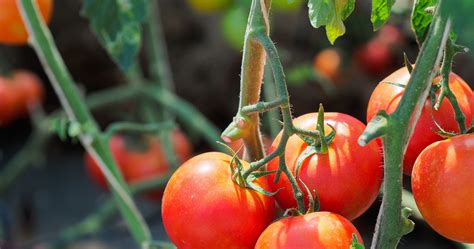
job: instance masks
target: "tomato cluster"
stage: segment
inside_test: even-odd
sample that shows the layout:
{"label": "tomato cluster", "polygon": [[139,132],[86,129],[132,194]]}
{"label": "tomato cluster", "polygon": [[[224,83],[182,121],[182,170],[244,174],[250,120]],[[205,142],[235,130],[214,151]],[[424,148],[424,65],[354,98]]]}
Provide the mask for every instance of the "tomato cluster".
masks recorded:
{"label": "tomato cluster", "polygon": [[[359,234],[350,221],[363,213],[374,201],[378,193],[382,178],[381,155],[376,141],[363,148],[356,143],[365,128],[364,124],[351,116],[339,113],[325,113],[324,117],[328,136],[334,128],[334,137],[330,143],[328,153],[316,153],[306,158],[299,171],[298,179],[312,191],[316,192],[320,202],[320,211],[294,217],[288,217],[272,223],[277,212],[276,203],[283,208],[297,208],[287,176],[282,175],[279,181],[275,183],[275,173],[255,179],[254,184],[268,191],[279,191],[275,197],[262,194],[242,186],[235,181],[231,169],[234,165],[232,156],[215,152],[198,155],[185,163],[173,174],[163,194],[162,213],[163,223],[171,240],[180,248],[302,248],[347,248],[352,244],[353,233],[362,242]],[[292,135],[286,146],[286,164],[295,176],[295,163],[308,145],[297,135]],[[310,113],[294,119],[294,125],[300,129],[315,130],[318,117],[318,113]],[[267,164],[267,171],[276,170],[279,164],[278,157]],[[281,134],[275,138],[269,150],[270,154],[280,142]],[[244,169],[248,167],[248,162],[241,161]],[[196,227],[200,228],[197,233]]]}
{"label": "tomato cluster", "polygon": [[[114,159],[126,182],[131,184],[156,178],[163,177],[170,173],[170,169],[165,157],[162,146],[157,138],[148,136],[144,138],[142,149],[138,144],[135,149],[126,144],[127,140],[125,136],[121,135],[115,135],[110,138],[109,145]],[[192,153],[192,147],[186,136],[181,132],[175,129],[172,133],[173,146],[176,152],[177,160],[184,161],[190,158]],[[105,177],[97,164],[90,154],[86,153],[84,159],[87,171],[92,179],[100,186],[105,189],[109,188]],[[163,189],[148,191],[145,196],[153,200],[161,200]]]}
{"label": "tomato cluster", "polygon": [[[2,27],[0,30],[0,43],[11,45],[19,45],[27,43],[28,35],[25,26],[23,23],[16,0],[0,0],[0,27]],[[53,0],[36,0],[40,12],[45,21],[49,22],[52,12],[53,4]]]}
{"label": "tomato cluster", "polygon": [[11,77],[0,77],[0,126],[3,126],[28,113],[29,107],[38,103],[44,98],[44,89],[41,81],[34,73],[24,70],[19,70],[14,72],[13,72]]}

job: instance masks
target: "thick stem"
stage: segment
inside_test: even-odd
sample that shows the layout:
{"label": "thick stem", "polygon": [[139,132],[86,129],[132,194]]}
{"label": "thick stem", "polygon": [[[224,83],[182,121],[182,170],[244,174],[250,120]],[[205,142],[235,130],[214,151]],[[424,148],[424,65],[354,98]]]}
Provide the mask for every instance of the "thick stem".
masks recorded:
{"label": "thick stem", "polygon": [[241,108],[257,103],[260,98],[260,94],[264,71],[265,59],[265,52],[259,42],[255,39],[255,35],[261,32],[268,34],[269,30],[268,16],[270,5],[270,1],[258,0],[253,0],[252,3],[244,43],[242,64],[241,73],[239,111],[237,115],[245,120],[245,129],[242,130],[242,137],[245,147],[246,160],[252,161],[260,159],[264,157],[264,152],[260,135],[259,120],[259,113],[254,113],[247,115],[241,113]]}
{"label": "thick stem", "polygon": [[151,234],[144,220],[130,196],[128,188],[116,166],[109,149],[107,140],[105,136],[101,134],[100,130],[80,95],[55,45],[51,35],[44,22],[39,15],[37,5],[31,0],[18,0],[23,20],[26,25],[29,34],[30,42],[38,55],[69,119],[74,122],[78,122],[82,127],[88,127],[88,134],[80,134],[79,138],[82,144],[98,163],[108,182],[120,207],[123,216],[126,221],[131,232],[135,239],[140,245],[147,241],[151,240]]}
{"label": "thick stem", "polygon": [[[420,114],[424,103],[428,95],[430,86],[435,74],[434,68],[438,65],[442,54],[443,48],[446,42],[450,27],[450,22],[447,14],[443,7],[445,0],[441,0],[439,3],[436,15],[435,15],[426,40],[422,47],[414,69],[401,101],[394,113],[384,122],[377,124],[371,123],[381,119],[375,119],[369,123],[368,127],[377,130],[373,126],[384,125],[383,129],[385,133],[383,140],[385,164],[384,170],[383,199],[371,248],[382,249],[388,249],[395,248],[406,230],[403,226],[404,224],[402,217],[401,209],[402,193],[402,167],[403,155],[414,127],[409,123],[415,124]],[[369,141],[361,141],[361,144],[367,143]],[[360,137],[366,137],[366,133]]]}
{"label": "thick stem", "polygon": [[[275,85],[271,68],[268,61],[265,67],[263,91],[265,101],[272,101],[277,99],[275,88]],[[279,118],[279,114],[277,110],[270,110],[265,116],[269,134],[271,139],[275,138],[281,129],[280,125],[278,122]]]}

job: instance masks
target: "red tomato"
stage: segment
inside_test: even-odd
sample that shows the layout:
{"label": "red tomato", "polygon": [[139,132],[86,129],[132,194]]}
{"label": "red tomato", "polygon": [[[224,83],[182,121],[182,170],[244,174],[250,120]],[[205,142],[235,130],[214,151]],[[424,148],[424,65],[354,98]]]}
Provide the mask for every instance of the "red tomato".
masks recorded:
{"label": "red tomato", "polygon": [[3,126],[9,123],[19,116],[21,108],[21,97],[20,93],[16,89],[13,81],[7,78],[0,77],[0,126]]}
{"label": "red tomato", "polygon": [[452,240],[467,243],[474,243],[474,187],[473,183],[474,175],[474,134],[458,136],[431,144],[420,154],[416,161],[413,169],[412,182],[412,189],[416,203],[423,217],[432,228],[442,235]]}
{"label": "red tomato", "polygon": [[265,229],[258,239],[255,249],[297,249],[301,248],[308,249],[349,249],[352,241],[352,235],[356,234],[359,243],[362,244],[362,239],[359,233],[352,223],[343,217],[337,214],[328,212],[314,212],[302,216],[288,217],[282,219],[275,222]]}
{"label": "red tomato", "polygon": [[[298,176],[307,186],[311,190],[316,190],[319,197],[321,210],[337,213],[351,220],[356,218],[366,211],[376,198],[379,191],[383,173],[381,155],[379,147],[375,142],[370,143],[364,147],[358,145],[357,140],[366,127],[362,122],[348,115],[340,113],[325,113],[325,123],[335,128],[335,137],[329,146],[328,154],[315,154],[307,158],[300,167]],[[269,175],[269,181],[272,191],[283,188],[275,197],[282,208],[289,208],[297,206],[290,183],[283,173],[278,183],[274,184],[275,174]],[[289,138],[285,152],[286,164],[294,174],[298,159],[308,145],[296,134]],[[309,113],[294,119],[295,126],[304,129],[315,130],[318,113]],[[278,156],[267,165],[268,170],[278,170],[279,161]],[[274,141],[270,150],[273,151],[279,144],[281,137],[281,132]],[[329,133],[332,129],[326,125],[325,131]],[[306,202],[308,201],[307,194],[305,194]]]}
{"label": "red tomato", "polygon": [[389,47],[388,45],[377,40],[372,40],[363,46],[358,48],[355,53],[355,58],[359,67],[369,75],[379,75],[385,73],[393,63],[394,59]]}
{"label": "red tomato", "polygon": [[17,90],[22,93],[23,99],[22,97],[23,112],[26,113],[28,112],[28,106],[36,104],[41,102],[44,97],[44,89],[41,81],[38,76],[28,71],[24,70],[19,70],[14,72],[12,78],[15,83]]}
{"label": "red tomato", "polygon": [[391,46],[395,46],[399,45],[404,42],[404,37],[402,32],[401,32],[399,28],[394,25],[389,24],[385,24],[380,30],[377,34],[376,39],[390,47]]}
{"label": "red tomato", "polygon": [[[230,162],[232,158],[224,153],[212,152],[196,156],[183,164],[173,175],[167,185],[163,196],[162,209],[162,218],[165,229],[172,242],[180,249],[194,249],[253,248],[260,234],[271,222],[275,214],[275,206],[273,198],[239,186],[231,178]],[[265,179],[259,178],[255,182],[266,189],[267,187]],[[248,167],[248,162],[242,161],[244,167]]]}
{"label": "red tomato", "polygon": [[[125,144],[124,138],[120,135],[113,135],[109,142],[110,149],[113,157],[119,170],[123,172],[123,167],[125,166],[124,161],[125,154],[127,151]],[[90,177],[99,185],[105,189],[108,189],[107,181],[105,177],[100,169],[98,165],[93,158],[89,153],[85,153],[84,158],[85,163],[87,171]]]}
{"label": "red tomato", "polygon": [[[404,158],[403,165],[404,174],[410,175],[415,161],[417,157],[424,148],[434,142],[443,139],[434,131],[438,129],[433,120],[433,117],[440,126],[445,130],[459,132],[458,125],[454,118],[454,112],[448,99],[445,98],[442,103],[438,111],[431,107],[431,103],[430,99],[426,100],[420,116],[408,145]],[[376,115],[379,110],[385,110],[390,114],[395,110],[399,103],[404,92],[404,88],[390,84],[381,82],[388,82],[406,85],[410,77],[409,72],[405,66],[390,75],[377,85],[369,101],[367,115],[367,121],[369,121]],[[472,91],[465,81],[454,73],[451,73],[449,83],[450,87],[457,99],[462,110],[466,117],[466,125],[469,126],[472,119],[472,111],[470,105],[470,100],[473,96]]]}
{"label": "red tomato", "polygon": [[341,57],[337,49],[332,48],[328,48],[321,51],[314,57],[314,61],[313,66],[317,72],[321,73],[324,76],[332,80],[337,80],[342,61]]}
{"label": "red tomato", "polygon": [[[23,23],[18,7],[16,0],[0,0],[0,27],[2,27],[0,30],[0,43],[12,45],[18,45],[27,43],[28,36],[27,31]],[[40,12],[45,21],[49,22],[52,13],[53,1],[51,0],[36,0]]]}
{"label": "red tomato", "polygon": [[[169,171],[169,167],[162,148],[157,138],[147,137],[147,142],[148,148],[145,150],[139,150],[135,151],[127,148],[123,137],[115,134],[110,141],[110,148],[113,156],[126,182],[130,184],[148,180],[152,178],[166,175]],[[184,161],[191,157],[192,151],[190,143],[187,139],[184,134],[178,131],[172,132],[173,145],[175,150],[180,161]],[[107,182],[104,176],[98,166],[90,155],[86,153],[85,160],[87,169],[92,178],[101,186],[107,189]],[[148,192],[146,196],[154,200],[160,200],[162,195],[162,189]]]}

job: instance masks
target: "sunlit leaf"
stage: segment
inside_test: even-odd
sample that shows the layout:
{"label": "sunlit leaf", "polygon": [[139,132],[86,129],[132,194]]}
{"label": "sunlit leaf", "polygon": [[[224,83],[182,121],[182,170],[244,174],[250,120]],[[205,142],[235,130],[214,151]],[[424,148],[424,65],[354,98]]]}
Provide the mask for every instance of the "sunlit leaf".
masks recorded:
{"label": "sunlit leaf", "polygon": [[390,16],[391,9],[393,5],[395,2],[395,0],[373,0],[372,2],[372,6],[371,21],[373,25],[374,30],[377,30],[381,28],[386,22]]}
{"label": "sunlit leaf", "polygon": [[308,0],[309,15],[310,21],[313,27],[318,28],[322,26],[326,26],[326,33],[329,40],[333,45],[336,39],[344,34],[346,30],[343,21],[353,12],[355,5],[355,0]]}

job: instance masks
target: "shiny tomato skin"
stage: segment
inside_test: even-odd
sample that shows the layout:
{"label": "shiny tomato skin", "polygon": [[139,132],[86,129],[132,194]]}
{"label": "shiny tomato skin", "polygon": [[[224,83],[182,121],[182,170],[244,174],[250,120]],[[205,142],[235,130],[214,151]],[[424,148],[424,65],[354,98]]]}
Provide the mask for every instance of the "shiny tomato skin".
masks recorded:
{"label": "shiny tomato skin", "polygon": [[[423,149],[432,143],[443,139],[434,131],[438,129],[431,115],[444,130],[459,132],[458,125],[454,117],[454,110],[446,97],[437,111],[432,108],[430,99],[426,100],[421,113],[410,140],[404,157],[403,166],[403,170],[406,175],[410,175],[415,161],[417,157]],[[410,76],[406,67],[403,67],[390,75],[379,83],[373,92],[368,104],[367,117],[368,122],[376,115],[379,110],[385,110],[390,114],[395,110],[399,103],[404,92],[404,88],[382,82],[388,82],[406,85]],[[470,100],[473,96],[473,92],[465,81],[456,74],[451,73],[449,83],[450,87],[457,99],[461,109],[466,117],[466,122],[467,128],[471,123],[473,111],[470,106]],[[439,80],[435,78],[435,82]]]}
{"label": "shiny tomato skin", "polygon": [[423,217],[432,228],[440,234],[452,240],[465,243],[474,243],[474,187],[473,183],[474,175],[474,134],[457,136],[443,141],[436,142],[425,148],[416,160],[412,176],[412,189],[416,203]]}
{"label": "shiny tomato skin", "polygon": [[43,100],[44,96],[44,90],[41,79],[33,73],[25,70],[17,70],[12,74],[12,79],[15,83],[15,85],[18,90],[22,95],[22,100],[23,112],[26,113],[28,112],[28,106],[37,104]]}
{"label": "shiny tomato skin", "polygon": [[[125,165],[124,162],[124,156],[127,151],[124,138],[120,135],[113,135],[109,141],[109,146],[113,157],[119,170],[122,172]],[[84,160],[87,172],[90,177],[100,186],[104,189],[108,189],[107,181],[105,177],[99,167],[99,166],[93,158],[89,153],[84,153]]]}
{"label": "shiny tomato skin", "polygon": [[[17,45],[26,44],[28,37],[26,28],[23,23],[16,0],[0,0],[0,27],[3,27],[0,30],[0,43],[10,45]],[[35,0],[38,6],[42,17],[44,18],[46,22],[49,22],[52,12],[53,4],[53,0]]]}
{"label": "shiny tomato skin", "polygon": [[342,61],[341,55],[337,49],[332,48],[328,48],[321,51],[314,57],[313,67],[314,67],[316,71],[322,74],[326,77],[334,81],[338,79],[340,69]]}
{"label": "shiny tomato skin", "polygon": [[17,92],[14,83],[11,79],[0,76],[0,126],[4,126],[7,125],[19,116],[19,113],[21,109],[21,96],[18,91]]}
{"label": "shiny tomato skin", "polygon": [[[315,154],[306,159],[301,166],[299,172],[299,178],[307,185],[310,190],[316,190],[319,197],[321,211],[327,211],[337,213],[351,220],[356,218],[366,211],[374,201],[378,194],[383,174],[381,154],[379,146],[374,141],[363,147],[358,145],[357,140],[366,127],[362,122],[346,114],[327,112],[325,116],[325,123],[334,127],[336,136],[329,146],[329,152],[325,154]],[[282,188],[276,196],[277,203],[283,208],[296,207],[291,186],[286,175],[282,174],[278,183],[274,184],[275,174],[270,174],[269,181],[272,191]],[[298,159],[307,145],[300,137],[294,135],[289,138],[285,151],[286,163],[290,170],[294,173]],[[309,113],[294,119],[295,126],[304,129],[315,130],[318,113]],[[279,163],[278,157],[268,163],[268,170],[277,170]],[[274,151],[281,139],[281,133],[275,138],[270,151]],[[330,132],[331,128],[326,125],[325,132]]]}
{"label": "shiny tomato skin", "polygon": [[[216,152],[209,152],[193,157],[178,168],[169,181],[164,191],[162,206],[162,218],[165,229],[172,242],[180,249],[252,249],[261,233],[271,222],[275,214],[275,206],[273,198],[239,186],[232,180],[229,164],[232,158],[227,154]],[[259,178],[256,183],[264,188],[268,189],[265,178]],[[244,167],[248,167],[248,162],[242,161]]]}
{"label": "shiny tomato skin", "polygon": [[352,235],[356,234],[359,243],[363,244],[360,234],[351,222],[345,218],[337,214],[329,212],[315,212],[304,215],[292,217],[287,217],[277,221],[268,226],[258,239],[255,249],[332,249],[349,249],[352,241]]}

